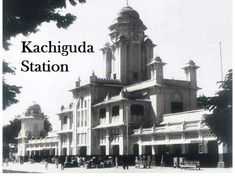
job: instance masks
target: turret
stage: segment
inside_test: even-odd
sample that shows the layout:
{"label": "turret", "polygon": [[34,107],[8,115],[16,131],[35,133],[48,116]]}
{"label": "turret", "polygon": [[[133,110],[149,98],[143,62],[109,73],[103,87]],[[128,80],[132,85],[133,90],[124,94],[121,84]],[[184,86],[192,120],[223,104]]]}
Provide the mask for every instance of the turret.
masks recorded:
{"label": "turret", "polygon": [[197,87],[197,77],[196,70],[199,68],[201,68],[195,64],[194,61],[190,60],[186,65],[188,65],[182,68],[185,70],[186,78],[186,80],[191,82],[191,86],[193,87]]}
{"label": "turret", "polygon": [[147,64],[149,66],[150,74],[150,79],[156,79],[156,82],[159,84],[161,84],[163,80],[163,66],[167,64],[163,62],[162,62],[161,58],[159,56],[155,58],[151,61],[151,62]]}

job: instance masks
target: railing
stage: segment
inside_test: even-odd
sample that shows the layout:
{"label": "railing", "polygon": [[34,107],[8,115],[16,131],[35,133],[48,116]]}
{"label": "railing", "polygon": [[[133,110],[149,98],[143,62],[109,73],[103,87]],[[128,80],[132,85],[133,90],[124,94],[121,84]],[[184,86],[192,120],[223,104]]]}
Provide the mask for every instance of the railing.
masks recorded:
{"label": "railing", "polygon": [[118,123],[119,121],[119,116],[113,116],[111,119],[111,123]]}
{"label": "railing", "polygon": [[107,124],[106,118],[100,118],[99,122],[100,120],[100,125],[104,125]]}

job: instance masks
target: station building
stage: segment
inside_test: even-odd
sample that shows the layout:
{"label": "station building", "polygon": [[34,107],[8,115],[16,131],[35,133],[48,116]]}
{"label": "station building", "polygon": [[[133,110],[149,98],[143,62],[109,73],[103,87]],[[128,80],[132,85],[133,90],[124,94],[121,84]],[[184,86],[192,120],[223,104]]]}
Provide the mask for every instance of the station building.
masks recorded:
{"label": "station building", "polygon": [[[60,130],[49,135],[43,139],[31,139],[27,138],[28,133],[33,133],[34,137],[37,138],[42,128],[43,117],[40,112],[40,106],[38,105],[29,108],[22,120],[22,127],[18,139],[18,154],[22,156],[38,153],[47,150],[49,154],[58,155],[145,155],[181,155],[208,154],[212,153],[217,155],[225,150],[222,144],[218,144],[216,138],[202,121],[203,116],[207,111],[197,109],[197,72],[198,67],[194,61],[190,60],[186,65],[182,65],[185,73],[185,80],[168,79],[164,78],[164,65],[166,64],[159,56],[154,57],[153,49],[156,46],[150,38],[145,33],[146,27],[140,18],[139,13],[129,6],[121,8],[113,24],[109,28],[110,42],[106,43],[101,50],[103,54],[105,65],[105,78],[99,78],[93,71],[88,84],[81,85],[80,77],[75,83],[75,87],[71,90],[73,101],[69,104],[67,108],[63,106],[58,114],[60,121]],[[215,162],[223,165],[223,157],[218,157]],[[36,127],[37,131],[32,128]]]}

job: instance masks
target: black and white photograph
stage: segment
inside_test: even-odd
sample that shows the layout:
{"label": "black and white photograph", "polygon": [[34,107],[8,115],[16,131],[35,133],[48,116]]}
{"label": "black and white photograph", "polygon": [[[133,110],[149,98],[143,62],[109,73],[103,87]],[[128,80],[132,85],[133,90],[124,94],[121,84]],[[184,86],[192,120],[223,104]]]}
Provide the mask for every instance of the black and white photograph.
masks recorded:
{"label": "black and white photograph", "polygon": [[2,7],[2,156],[2,173],[60,173],[153,173],[157,174],[166,173],[232,173],[233,165],[232,85],[233,79],[232,62],[232,35],[233,21],[232,0],[2,0]]}

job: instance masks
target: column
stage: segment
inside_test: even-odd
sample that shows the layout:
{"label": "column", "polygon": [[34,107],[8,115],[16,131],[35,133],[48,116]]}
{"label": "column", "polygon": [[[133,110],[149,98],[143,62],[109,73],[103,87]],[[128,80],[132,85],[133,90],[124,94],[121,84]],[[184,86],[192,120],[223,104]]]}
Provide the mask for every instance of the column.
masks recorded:
{"label": "column", "polygon": [[69,137],[70,139],[69,133],[65,134],[68,136],[66,138],[67,142],[66,140],[67,146],[67,155],[70,155],[70,141]]}
{"label": "column", "polygon": [[156,155],[155,157],[156,152],[156,148],[155,147],[157,146],[153,145],[151,146],[152,154],[152,161],[151,165],[154,166],[156,166]]}
{"label": "column", "polygon": [[62,144],[61,137],[60,135],[59,138],[60,139],[58,143],[58,156],[61,156],[62,154],[61,149],[62,151],[61,142]]}
{"label": "column", "polygon": [[58,147],[55,143],[55,156],[58,156]]}
{"label": "column", "polygon": [[109,129],[107,129],[106,132],[106,155],[110,155],[110,142],[109,133]]}
{"label": "column", "polygon": [[[73,155],[76,155],[77,151],[77,116],[78,118],[77,113],[77,106],[78,100],[74,100],[73,105],[73,121],[72,125],[73,123],[72,129],[73,133],[72,131],[73,148]],[[60,149],[59,150],[60,152]]]}
{"label": "column", "polygon": [[119,136],[119,155],[123,155],[124,153],[124,138],[123,140],[124,136],[123,138],[123,131]]}
{"label": "column", "polygon": [[219,160],[217,164],[217,167],[220,168],[224,168],[224,161],[223,157],[224,151],[224,146],[223,142],[219,143],[218,141],[218,146]]}
{"label": "column", "polygon": [[139,147],[139,155],[142,155],[143,154],[142,145],[140,143],[138,149]]}
{"label": "column", "polygon": [[203,153],[206,154],[208,153],[208,145],[207,147],[208,141],[204,141],[203,146]]}

